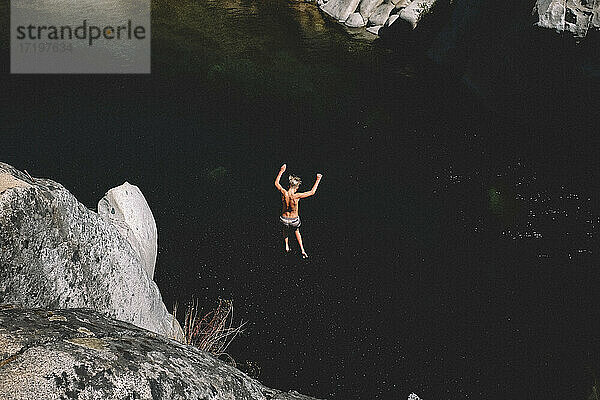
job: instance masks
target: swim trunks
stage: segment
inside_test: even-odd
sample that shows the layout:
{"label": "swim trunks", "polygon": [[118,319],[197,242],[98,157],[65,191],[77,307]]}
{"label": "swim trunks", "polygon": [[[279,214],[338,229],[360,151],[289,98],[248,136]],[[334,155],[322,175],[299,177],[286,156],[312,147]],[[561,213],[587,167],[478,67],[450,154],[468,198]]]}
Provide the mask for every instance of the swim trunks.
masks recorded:
{"label": "swim trunks", "polygon": [[281,216],[280,217],[280,221],[283,225],[284,229],[288,232],[290,232],[294,231],[300,227],[301,223],[299,216],[297,217],[292,218],[288,218]]}

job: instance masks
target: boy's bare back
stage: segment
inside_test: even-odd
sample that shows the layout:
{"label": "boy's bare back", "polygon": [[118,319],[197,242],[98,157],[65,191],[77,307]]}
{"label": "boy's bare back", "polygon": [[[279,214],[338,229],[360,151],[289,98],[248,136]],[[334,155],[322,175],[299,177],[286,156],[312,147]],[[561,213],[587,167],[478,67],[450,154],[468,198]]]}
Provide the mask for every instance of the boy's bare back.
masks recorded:
{"label": "boy's bare back", "polygon": [[294,218],[298,216],[298,208],[300,197],[295,193],[290,193],[287,190],[282,192],[282,216],[288,218]]}
{"label": "boy's bare back", "polygon": [[300,193],[296,192],[300,183],[299,178],[295,177],[299,181],[295,186],[291,185],[287,190],[280,185],[279,181],[286,168],[286,164],[283,164],[275,180],[275,187],[281,192],[282,198],[282,217],[289,218],[294,218],[298,217],[299,201],[301,199],[314,195],[322,177],[322,174],[317,174],[315,183],[310,191]]}

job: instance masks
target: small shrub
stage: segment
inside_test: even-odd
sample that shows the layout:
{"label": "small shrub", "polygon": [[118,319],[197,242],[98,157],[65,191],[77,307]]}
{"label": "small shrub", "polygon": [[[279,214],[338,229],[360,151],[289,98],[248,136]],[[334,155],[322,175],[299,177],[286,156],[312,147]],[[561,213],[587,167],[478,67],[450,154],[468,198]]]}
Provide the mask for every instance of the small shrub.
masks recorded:
{"label": "small shrub", "polygon": [[[231,365],[236,366],[235,360],[226,351],[229,346],[232,342],[243,330],[244,322],[234,326],[233,321],[233,313],[234,309],[232,300],[227,300],[219,299],[219,304],[215,309],[205,314],[204,315],[197,300],[192,300],[188,305],[185,315],[182,335],[175,335],[174,339],[182,343],[194,346],[201,350],[209,353],[227,362]],[[175,322],[177,311],[177,302],[174,307],[173,315]]]}

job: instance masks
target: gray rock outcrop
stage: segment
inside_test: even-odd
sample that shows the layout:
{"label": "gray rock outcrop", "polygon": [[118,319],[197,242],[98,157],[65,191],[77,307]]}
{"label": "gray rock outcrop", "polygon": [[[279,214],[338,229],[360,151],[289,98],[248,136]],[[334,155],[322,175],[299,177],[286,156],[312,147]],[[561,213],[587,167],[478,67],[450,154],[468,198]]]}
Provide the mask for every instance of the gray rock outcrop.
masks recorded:
{"label": "gray rock outcrop", "polygon": [[432,9],[437,0],[417,0],[412,2],[402,9],[399,14],[399,18],[409,23],[414,29],[417,25],[420,19]]}
{"label": "gray rock outcrop", "polygon": [[348,18],[345,23],[345,25],[352,28],[356,28],[365,26],[365,22],[361,14],[359,13],[352,13]]}
{"label": "gray rock outcrop", "polygon": [[358,10],[362,16],[366,21],[371,15],[376,7],[383,3],[383,0],[361,0]]}
{"label": "gray rock outcrop", "polygon": [[10,174],[3,171],[0,175],[0,194],[9,189],[12,189],[16,187],[25,187],[30,186],[26,182],[14,177]]}
{"label": "gray rock outcrop", "polygon": [[[388,26],[401,19],[414,29],[423,16],[430,12],[438,0],[324,0],[318,0],[317,4],[323,11],[339,21],[350,27],[355,27],[368,26],[367,31],[376,34],[382,26]],[[356,14],[361,14],[363,21],[362,25]],[[398,10],[399,14],[394,13],[394,10]],[[398,17],[390,18],[395,15],[399,15]]]}
{"label": "gray rock outcrop", "polygon": [[380,29],[382,26],[371,26],[367,28],[366,31],[371,33],[377,36]]}
{"label": "gray rock outcrop", "polygon": [[538,21],[537,25],[544,28],[554,29],[558,31],[567,31],[573,33],[575,37],[581,38],[586,36],[590,29],[600,29],[600,1],[578,0],[537,0],[534,10],[538,15]]}
{"label": "gray rock outcrop", "polygon": [[109,319],[91,310],[37,310],[5,309],[0,312],[0,398],[6,400],[70,399],[78,400],[91,399],[214,400],[230,399],[261,400],[315,400],[294,392],[286,393],[268,388],[238,370],[191,346],[187,346],[120,321]]}
{"label": "gray rock outcrop", "polygon": [[386,26],[388,26],[394,23],[399,17],[399,15],[398,14],[394,14],[389,17],[385,25]]}
{"label": "gray rock outcrop", "polygon": [[[157,286],[148,275],[140,255],[114,224],[84,206],[60,184],[47,179],[33,178],[4,163],[0,163],[0,272],[0,303],[12,303],[28,308],[92,308],[115,318],[164,335],[172,335],[173,318],[167,311]],[[179,332],[179,324],[175,323],[175,331]]]}
{"label": "gray rock outcrop", "polygon": [[395,7],[394,3],[383,3],[376,8],[369,18],[368,24],[372,26],[383,26],[389,18],[390,14]]}
{"label": "gray rock outcrop", "polygon": [[395,1],[391,1],[396,5],[397,10],[398,9],[404,8],[411,4],[412,0],[397,0],[399,1],[393,0]]}
{"label": "gray rock outcrop", "polygon": [[[348,17],[355,13],[360,13],[365,21],[369,21],[368,26],[388,26],[401,21],[414,29],[425,15],[432,11],[438,0],[318,0],[317,5],[326,13],[349,26],[355,26],[358,19],[354,17],[348,22]],[[538,16],[538,26],[563,32],[570,32],[577,38],[584,38],[591,29],[600,30],[600,1],[582,0],[537,0],[533,10]],[[398,11],[399,17],[391,21],[387,18],[390,14],[384,15],[382,6],[386,4],[393,4]],[[444,0],[439,3],[453,3],[453,0]]]}
{"label": "gray rock outcrop", "polygon": [[360,0],[330,0],[325,3],[319,3],[322,10],[329,15],[341,22],[345,22],[348,18],[357,8]]}
{"label": "gray rock outcrop", "polygon": [[157,255],[157,228],[153,215],[147,202],[144,196],[138,187],[125,182],[125,183],[108,191],[104,197],[98,202],[98,214],[107,219],[114,224],[122,235],[126,238],[133,248],[138,254],[150,279],[153,279],[155,266]]}

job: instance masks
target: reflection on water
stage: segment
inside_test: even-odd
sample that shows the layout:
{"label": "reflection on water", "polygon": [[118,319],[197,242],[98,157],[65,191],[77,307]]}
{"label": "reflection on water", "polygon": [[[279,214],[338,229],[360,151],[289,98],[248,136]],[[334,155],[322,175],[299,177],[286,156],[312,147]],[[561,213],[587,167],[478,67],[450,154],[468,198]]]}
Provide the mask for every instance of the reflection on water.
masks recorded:
{"label": "reflection on water", "polygon": [[[387,50],[373,44],[374,36],[363,32],[354,32],[350,39],[347,29],[320,12],[316,6],[301,2],[290,2],[278,0],[249,1],[217,0],[187,2],[175,5],[155,0],[153,7],[154,28],[157,32],[155,41],[171,48],[176,47],[183,52],[194,52],[194,62],[202,63],[220,57],[250,60],[261,65],[267,65],[284,53],[286,57],[295,59],[298,64],[321,66],[336,66],[354,70],[373,62],[385,62]],[[393,71],[394,67],[391,62],[387,67]],[[397,65],[399,69],[405,70],[404,65]],[[161,57],[160,51],[154,55]]]}

